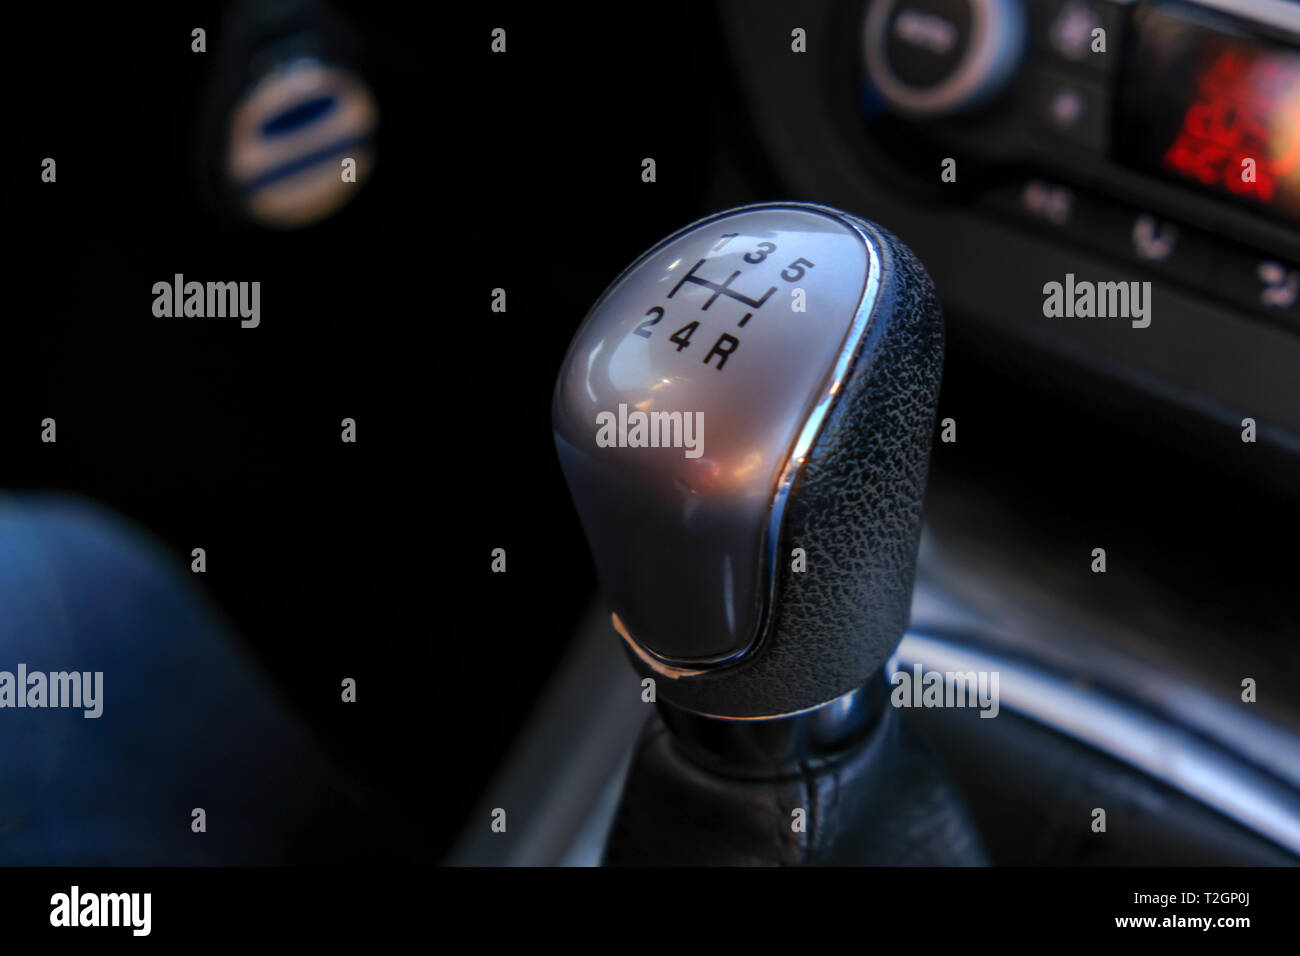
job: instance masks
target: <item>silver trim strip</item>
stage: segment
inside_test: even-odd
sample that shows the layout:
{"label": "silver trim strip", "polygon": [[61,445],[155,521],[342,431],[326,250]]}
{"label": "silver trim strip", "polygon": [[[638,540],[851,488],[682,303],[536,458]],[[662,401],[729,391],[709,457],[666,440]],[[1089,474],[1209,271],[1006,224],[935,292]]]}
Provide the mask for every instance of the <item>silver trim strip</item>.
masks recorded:
{"label": "silver trim strip", "polygon": [[1181,791],[1300,856],[1300,794],[1210,742],[1094,688],[1079,686],[1046,670],[985,650],[972,650],[940,638],[909,631],[886,666],[891,676],[897,668],[916,666],[937,672],[998,671],[1000,704],[1120,760]]}
{"label": "silver trim strip", "polygon": [[1215,9],[1257,23],[1261,23],[1295,33],[1300,35],[1300,5],[1292,0],[1188,0],[1192,5]]}
{"label": "silver trim strip", "polygon": [[795,443],[789,459],[778,481],[770,514],[766,546],[767,576],[767,595],[756,638],[741,656],[746,657],[760,646],[769,624],[771,608],[775,598],[777,558],[776,551],[787,500],[795,479],[802,468],[804,461],[823,425],[830,408],[846,378],[871,322],[880,288],[882,269],[881,252],[858,218],[824,206],[808,206],[844,222],[861,238],[867,253],[867,275],[859,304],[821,398],[811,412]]}

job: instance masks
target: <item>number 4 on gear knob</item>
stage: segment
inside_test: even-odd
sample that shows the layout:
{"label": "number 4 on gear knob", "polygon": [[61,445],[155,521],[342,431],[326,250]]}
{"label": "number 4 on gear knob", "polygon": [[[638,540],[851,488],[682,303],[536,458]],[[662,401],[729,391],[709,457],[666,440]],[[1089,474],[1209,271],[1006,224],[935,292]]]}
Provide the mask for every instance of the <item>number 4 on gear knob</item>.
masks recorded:
{"label": "number 4 on gear knob", "polygon": [[656,679],[660,698],[693,712],[723,717],[769,717],[811,710],[859,687],[880,670],[901,637],[908,621],[924,489],[943,358],[943,324],[931,281],[912,253],[887,230],[834,208],[800,203],[768,203],[737,208],[701,219],[663,240],[635,261],[596,301],[569,347],[554,392],[555,445],[619,632],[638,671]]}

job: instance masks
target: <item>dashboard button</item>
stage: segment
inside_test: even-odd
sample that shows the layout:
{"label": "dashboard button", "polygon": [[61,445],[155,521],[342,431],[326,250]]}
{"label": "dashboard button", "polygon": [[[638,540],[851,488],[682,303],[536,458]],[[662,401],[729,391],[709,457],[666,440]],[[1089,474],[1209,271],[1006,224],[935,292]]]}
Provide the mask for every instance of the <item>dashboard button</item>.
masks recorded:
{"label": "dashboard button", "polygon": [[[1037,49],[1058,62],[1080,66],[1105,73],[1117,71],[1119,61],[1118,50],[1124,23],[1124,11],[1121,4],[1104,0],[1052,0],[1039,8],[1034,29],[1034,43]],[[1099,29],[1104,31],[1104,51],[1093,49],[1098,43],[1094,33]]]}
{"label": "dashboard button", "polygon": [[983,192],[982,202],[990,208],[1018,219],[1031,221],[1072,235],[1088,217],[1086,204],[1081,196],[1071,187],[1043,179],[1034,178],[1012,186],[996,187]]}
{"label": "dashboard button", "polygon": [[1037,133],[1041,136],[1056,141],[1066,141],[1094,152],[1103,153],[1109,149],[1109,94],[1104,86],[1081,79],[1048,71],[1043,71],[1029,80],[1034,92],[1031,97],[1031,120]]}
{"label": "dashboard button", "polygon": [[1300,323],[1300,265],[1261,253],[1234,251],[1219,256],[1214,273],[1216,290],[1222,295],[1256,312]]}
{"label": "dashboard button", "polygon": [[1113,203],[1101,203],[1096,206],[1085,233],[1079,238],[1099,249],[1167,276],[1182,286],[1197,290],[1209,290],[1214,259],[1219,243],[1211,236],[1148,211]]}
{"label": "dashboard button", "polygon": [[1176,252],[1186,244],[1186,240],[1180,240],[1180,230],[1176,224],[1161,220],[1148,213],[1139,213],[1133,220],[1132,228],[1129,233],[1132,251],[1139,260],[1157,263],[1169,262]]}

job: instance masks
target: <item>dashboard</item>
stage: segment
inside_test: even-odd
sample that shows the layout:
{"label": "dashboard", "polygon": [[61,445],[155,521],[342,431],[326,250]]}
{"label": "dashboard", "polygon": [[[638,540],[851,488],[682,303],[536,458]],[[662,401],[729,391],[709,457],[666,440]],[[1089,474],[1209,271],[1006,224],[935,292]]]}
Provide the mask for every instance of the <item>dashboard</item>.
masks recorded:
{"label": "dashboard", "polygon": [[763,56],[762,50],[792,43],[790,19],[777,5],[722,4],[722,20],[761,148],[773,158],[782,179],[826,201],[874,210],[919,252],[944,292],[952,336],[1006,367],[1033,370],[1040,361],[1058,361],[1064,378],[1083,368],[1113,388],[1150,397],[1153,418],[1169,413],[1200,436],[1234,437],[1251,420],[1279,475],[1293,476],[1300,435],[1295,373],[1300,352],[1300,6],[1285,1],[1119,2],[1115,0],[876,0],[870,3],[815,2],[801,6],[805,43],[822,51],[815,63],[796,56]]}

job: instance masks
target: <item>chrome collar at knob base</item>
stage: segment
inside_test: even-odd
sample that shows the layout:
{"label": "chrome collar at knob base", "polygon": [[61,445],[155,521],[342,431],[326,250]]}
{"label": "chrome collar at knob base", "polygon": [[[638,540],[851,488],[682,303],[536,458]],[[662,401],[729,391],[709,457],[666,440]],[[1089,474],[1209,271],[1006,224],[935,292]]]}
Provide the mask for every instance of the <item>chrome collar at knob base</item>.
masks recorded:
{"label": "chrome collar at knob base", "polygon": [[699,714],[660,700],[657,704],[660,716],[684,755],[709,771],[736,776],[768,777],[799,773],[834,761],[857,747],[881,722],[889,703],[889,688],[883,672],[867,684],[820,706],[792,714],[768,717],[730,718]]}

